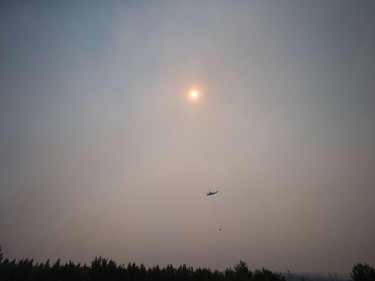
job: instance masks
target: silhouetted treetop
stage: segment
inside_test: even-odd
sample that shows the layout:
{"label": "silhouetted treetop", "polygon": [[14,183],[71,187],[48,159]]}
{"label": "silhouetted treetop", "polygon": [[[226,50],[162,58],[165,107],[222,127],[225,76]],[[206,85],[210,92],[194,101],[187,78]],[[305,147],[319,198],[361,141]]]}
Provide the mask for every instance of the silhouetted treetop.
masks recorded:
{"label": "silhouetted treetop", "polygon": [[358,264],[354,265],[352,271],[351,276],[354,281],[374,281],[375,279],[375,268],[365,263],[364,264],[360,263],[356,263]]}

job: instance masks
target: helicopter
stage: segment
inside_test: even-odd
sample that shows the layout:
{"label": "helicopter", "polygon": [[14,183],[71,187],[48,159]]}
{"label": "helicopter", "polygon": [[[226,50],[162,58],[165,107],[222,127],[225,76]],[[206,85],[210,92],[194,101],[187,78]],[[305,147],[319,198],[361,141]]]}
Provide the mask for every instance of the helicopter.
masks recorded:
{"label": "helicopter", "polygon": [[207,196],[211,196],[217,194],[218,192],[218,190],[213,192],[209,191],[208,193],[206,193]]}

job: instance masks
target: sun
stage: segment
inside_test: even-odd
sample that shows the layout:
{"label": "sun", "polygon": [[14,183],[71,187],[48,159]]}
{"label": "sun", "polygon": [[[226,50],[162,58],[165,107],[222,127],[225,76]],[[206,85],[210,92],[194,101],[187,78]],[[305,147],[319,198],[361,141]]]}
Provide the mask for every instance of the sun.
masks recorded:
{"label": "sun", "polygon": [[199,99],[200,94],[198,90],[194,89],[191,90],[189,95],[191,100],[195,101]]}

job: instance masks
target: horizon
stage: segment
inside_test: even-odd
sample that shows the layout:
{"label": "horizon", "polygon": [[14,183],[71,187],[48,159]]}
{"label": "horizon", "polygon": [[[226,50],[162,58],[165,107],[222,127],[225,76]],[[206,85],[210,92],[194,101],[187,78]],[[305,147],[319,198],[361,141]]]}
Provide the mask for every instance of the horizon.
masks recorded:
{"label": "horizon", "polygon": [[281,271],[274,270],[271,268],[253,268],[249,267],[246,261],[239,260],[236,264],[222,269],[205,267],[197,267],[191,266],[187,264],[175,264],[169,263],[165,265],[160,265],[156,264],[152,265],[146,265],[143,263],[137,263],[130,261],[123,263],[119,263],[115,260],[108,257],[96,256],[90,261],[86,263],[81,263],[70,259],[64,260],[57,258],[56,260],[52,260],[48,259],[44,261],[36,261],[29,257],[25,257],[18,260],[16,259],[11,259],[6,256],[4,256],[4,252],[1,251],[3,261],[6,260],[18,262],[24,260],[32,261],[35,265],[48,262],[51,266],[52,265],[58,262],[62,265],[67,264],[71,262],[77,265],[90,267],[92,262],[98,259],[102,259],[108,262],[112,261],[116,263],[117,266],[122,267],[126,267],[130,265],[143,266],[147,269],[152,269],[159,266],[161,270],[162,269],[171,266],[175,268],[183,267],[192,268],[193,270],[202,269],[208,269],[212,271],[212,272],[217,271],[223,273],[227,270],[233,269],[241,263],[243,263],[248,267],[249,271],[254,272],[257,270],[265,269],[275,273],[283,274],[283,276],[289,275],[293,275],[316,278],[319,277],[329,277],[332,275],[336,275],[340,278],[350,277],[351,271],[345,272],[332,272],[328,271],[324,272],[293,272],[289,270]]}
{"label": "horizon", "polygon": [[[39,261],[65,259],[87,263],[97,255],[115,260],[119,263],[130,261],[147,265],[186,264],[191,266],[223,269],[243,260],[252,268],[269,268],[276,271],[307,272],[349,272],[356,263],[375,264],[375,226],[372,222],[375,211],[375,79],[375,1],[354,2],[345,0],[302,2],[295,0],[273,1],[142,1],[136,2],[115,0],[104,3],[91,1],[49,3],[41,1],[25,2],[1,1],[0,6],[0,187],[0,244],[7,257],[14,259],[29,257]],[[211,190],[220,192],[211,196],[205,196]]]}

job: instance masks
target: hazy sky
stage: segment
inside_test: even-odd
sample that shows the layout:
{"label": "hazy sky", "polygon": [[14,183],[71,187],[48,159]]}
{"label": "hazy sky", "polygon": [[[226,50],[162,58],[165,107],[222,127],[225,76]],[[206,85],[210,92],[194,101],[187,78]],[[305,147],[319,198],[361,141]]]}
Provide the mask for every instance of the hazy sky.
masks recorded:
{"label": "hazy sky", "polygon": [[[100,255],[124,263],[132,262],[164,266],[169,263],[224,270],[243,260],[251,269],[265,267],[275,270],[349,272],[357,261],[375,264],[375,1],[226,1],[48,1],[0,1],[0,244],[6,257],[19,259],[29,257],[36,261],[55,260],[87,262]],[[187,95],[193,86],[200,91],[200,98],[194,102]],[[219,189],[217,196],[207,197],[205,191]]]}

